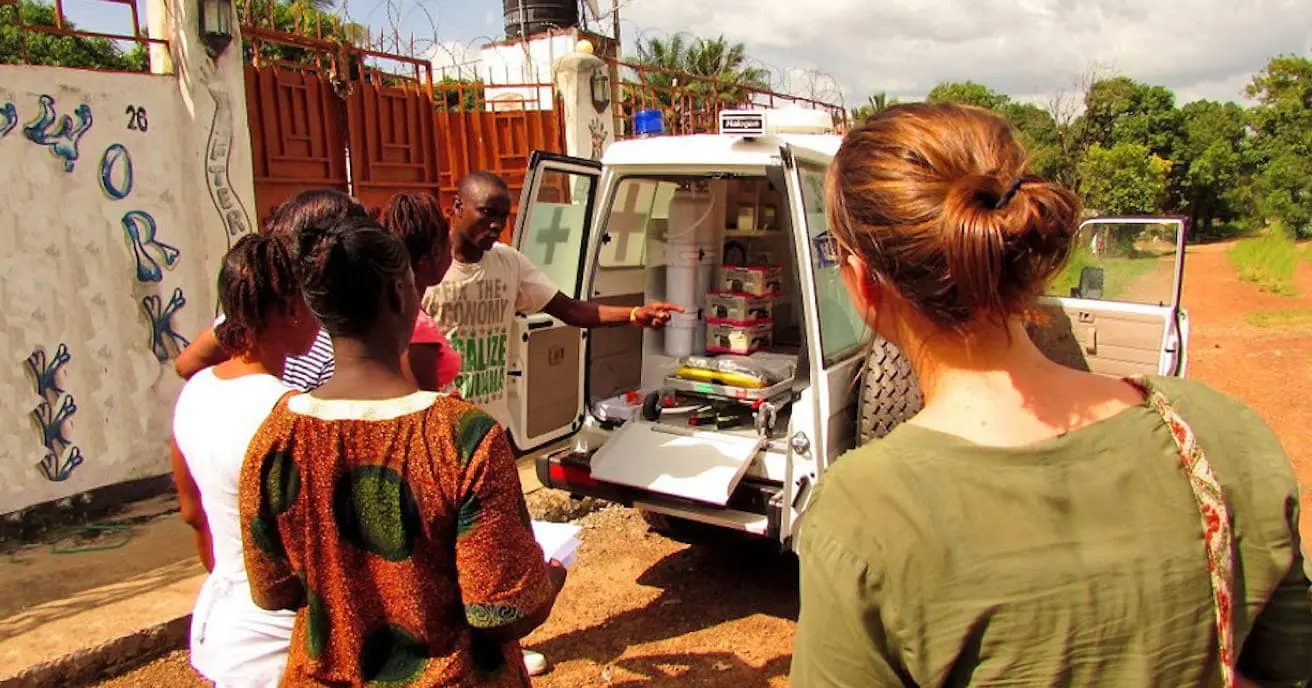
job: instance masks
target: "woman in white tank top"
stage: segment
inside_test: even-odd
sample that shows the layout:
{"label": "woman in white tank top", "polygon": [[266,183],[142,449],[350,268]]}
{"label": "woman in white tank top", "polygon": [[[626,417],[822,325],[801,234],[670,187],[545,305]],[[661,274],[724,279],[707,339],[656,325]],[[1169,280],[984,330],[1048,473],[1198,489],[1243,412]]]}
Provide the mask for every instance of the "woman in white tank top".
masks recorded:
{"label": "woman in white tank top", "polygon": [[199,557],[210,573],[198,597],[191,626],[191,656],[194,669],[221,688],[270,688],[278,685],[285,666],[294,617],[291,612],[271,612],[257,607],[251,599],[244,562],[238,512],[238,480],[248,443],[276,403],[291,390],[279,378],[286,357],[304,354],[312,344],[319,325],[304,303],[287,249],[279,240],[266,236],[246,235],[226,254],[219,277],[220,299],[226,318],[215,333],[223,348],[234,355],[229,360],[198,372],[184,387],[175,406],[173,429],[173,470],[183,519],[195,529]]}

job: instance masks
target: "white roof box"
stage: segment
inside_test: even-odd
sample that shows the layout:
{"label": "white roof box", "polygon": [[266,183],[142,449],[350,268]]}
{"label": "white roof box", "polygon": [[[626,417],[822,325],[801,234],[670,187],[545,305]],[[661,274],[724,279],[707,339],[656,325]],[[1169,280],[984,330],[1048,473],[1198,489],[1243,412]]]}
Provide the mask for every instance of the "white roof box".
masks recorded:
{"label": "white roof box", "polygon": [[744,110],[724,110],[719,113],[720,134],[748,137],[754,137],[769,134],[831,134],[835,132],[831,116],[828,112],[800,107],[790,107],[778,109]]}

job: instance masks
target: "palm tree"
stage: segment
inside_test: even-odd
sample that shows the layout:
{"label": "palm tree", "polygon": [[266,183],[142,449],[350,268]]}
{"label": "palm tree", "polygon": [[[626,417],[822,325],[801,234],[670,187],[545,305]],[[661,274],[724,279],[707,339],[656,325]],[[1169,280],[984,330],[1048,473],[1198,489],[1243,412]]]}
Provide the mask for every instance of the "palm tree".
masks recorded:
{"label": "palm tree", "polygon": [[631,92],[641,90],[636,99],[661,106],[683,132],[712,127],[719,109],[743,105],[750,101],[750,90],[768,90],[769,74],[767,70],[751,65],[743,43],[730,43],[722,36],[713,39],[689,38],[682,34],[666,37],[656,37],[638,41],[636,64],[654,69],[639,73],[636,82],[644,85],[638,88],[634,79],[629,79]]}
{"label": "palm tree", "polygon": [[853,110],[853,118],[857,123],[861,122],[870,117],[881,112],[889,107],[898,103],[896,98],[890,100],[885,92],[880,91],[869,96],[867,104],[861,105]]}

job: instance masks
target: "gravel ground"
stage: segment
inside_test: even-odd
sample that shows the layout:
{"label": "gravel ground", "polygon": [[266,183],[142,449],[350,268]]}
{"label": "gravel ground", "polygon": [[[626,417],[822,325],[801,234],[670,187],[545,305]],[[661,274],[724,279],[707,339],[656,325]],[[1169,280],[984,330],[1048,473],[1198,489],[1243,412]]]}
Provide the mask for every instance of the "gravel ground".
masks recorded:
{"label": "gravel ground", "polygon": [[[634,510],[610,507],[585,515],[579,522],[585,529],[578,559],[549,621],[526,640],[526,647],[544,653],[551,664],[550,672],[534,680],[534,686],[561,688],[587,686],[785,686],[797,610],[796,559],[726,540],[716,545],[685,545],[652,533]],[[187,688],[204,685],[189,667],[186,651],[178,651],[118,678],[99,684],[104,688]],[[542,490],[530,496],[537,513],[541,504],[565,502],[562,494]]]}

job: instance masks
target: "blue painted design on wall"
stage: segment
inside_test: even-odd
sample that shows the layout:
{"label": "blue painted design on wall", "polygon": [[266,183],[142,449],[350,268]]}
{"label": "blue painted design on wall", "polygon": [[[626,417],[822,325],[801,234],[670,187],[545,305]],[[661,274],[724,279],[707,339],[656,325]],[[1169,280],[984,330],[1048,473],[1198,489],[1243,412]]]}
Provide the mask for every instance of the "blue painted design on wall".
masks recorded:
{"label": "blue painted design on wall", "polygon": [[16,106],[11,102],[7,102],[0,106],[0,139],[9,134],[16,126],[18,121],[18,116]]}
{"label": "blue painted design on wall", "polygon": [[34,378],[37,395],[47,399],[52,391],[57,396],[65,392],[59,385],[58,373],[71,359],[71,355],[66,344],[60,343],[57,348],[53,358],[48,359],[44,349],[37,349],[27,358],[27,365]]}
{"label": "blue painted design on wall", "polygon": [[157,223],[150,214],[139,210],[132,210],[123,215],[121,222],[133,251],[136,268],[136,278],[142,282],[160,282],[164,278],[160,264],[147,249],[153,249],[159,253],[165,267],[172,268],[177,262],[181,254],[177,248],[161,242],[157,239]]}
{"label": "blue painted design on wall", "polygon": [[56,482],[62,482],[68,479],[74,470],[83,463],[83,457],[80,448],[74,445],[68,447],[60,454],[48,452],[39,467],[47,479]]}
{"label": "blue painted design on wall", "polygon": [[56,349],[53,357],[48,357],[44,348],[38,348],[27,358],[26,365],[34,380],[36,391],[41,400],[31,414],[41,435],[46,452],[37,467],[48,480],[59,482],[66,481],[84,460],[81,450],[70,442],[66,434],[66,423],[79,410],[74,397],[63,390],[58,379],[61,371],[72,359],[67,344],[61,343]]}
{"label": "blue painted design on wall", "polygon": [[63,165],[65,173],[71,173],[78,158],[78,141],[91,127],[93,123],[91,107],[83,102],[73,110],[78,120],[76,125],[69,115],[58,116],[54,108],[54,99],[48,95],[40,95],[38,104],[42,113],[23,128],[24,136],[33,143],[48,147],[52,155],[63,160]]}
{"label": "blue painted design on wall", "polygon": [[181,288],[175,288],[168,302],[164,304],[160,296],[154,295],[143,297],[142,303],[151,322],[152,330],[152,349],[157,359],[162,363],[170,359],[176,352],[180,351],[189,344],[188,340],[173,329],[172,318],[186,303],[186,299]]}
{"label": "blue painted design on wall", "polygon": [[63,425],[70,417],[76,413],[78,407],[72,395],[64,394],[57,410],[52,405],[50,401],[44,400],[40,402],[32,414],[42,431],[44,447],[51,448],[57,444],[62,446],[71,444],[65,435]]}
{"label": "blue painted design on wall", "polygon": [[127,197],[132,191],[134,179],[132,159],[126,148],[121,143],[114,143],[107,147],[101,158],[100,165],[100,184],[103,192],[112,200],[121,200]]}

